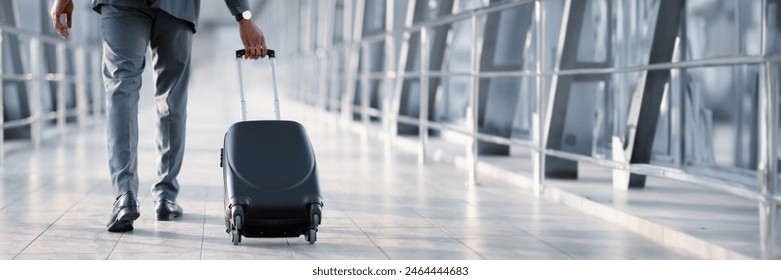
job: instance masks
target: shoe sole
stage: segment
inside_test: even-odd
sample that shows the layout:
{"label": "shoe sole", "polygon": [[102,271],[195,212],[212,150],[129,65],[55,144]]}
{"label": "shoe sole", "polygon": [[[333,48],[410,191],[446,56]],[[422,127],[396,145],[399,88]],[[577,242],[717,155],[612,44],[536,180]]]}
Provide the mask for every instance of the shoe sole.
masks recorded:
{"label": "shoe sole", "polygon": [[137,207],[126,207],[119,211],[117,220],[113,224],[108,227],[108,232],[125,232],[133,230],[133,221],[140,217],[140,213]]}
{"label": "shoe sole", "polygon": [[173,220],[181,216],[182,215],[170,214],[157,214],[156,219],[159,221],[168,221]]}

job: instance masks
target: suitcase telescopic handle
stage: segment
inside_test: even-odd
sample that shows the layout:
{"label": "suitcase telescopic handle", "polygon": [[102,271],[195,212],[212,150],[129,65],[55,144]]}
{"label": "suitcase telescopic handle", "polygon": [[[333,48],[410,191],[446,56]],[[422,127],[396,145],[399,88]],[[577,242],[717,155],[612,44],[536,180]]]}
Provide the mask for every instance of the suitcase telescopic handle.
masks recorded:
{"label": "suitcase telescopic handle", "polygon": [[[276,62],[275,51],[271,49],[267,49],[267,55],[271,61],[272,73],[273,90],[274,104],[274,111],[276,120],[281,120],[279,105],[277,71],[276,66]],[[237,66],[239,78],[240,99],[241,105],[241,117],[242,121],[247,121],[247,114],[242,72],[241,59],[246,53],[244,49],[240,49],[235,52],[235,56],[237,61]]]}

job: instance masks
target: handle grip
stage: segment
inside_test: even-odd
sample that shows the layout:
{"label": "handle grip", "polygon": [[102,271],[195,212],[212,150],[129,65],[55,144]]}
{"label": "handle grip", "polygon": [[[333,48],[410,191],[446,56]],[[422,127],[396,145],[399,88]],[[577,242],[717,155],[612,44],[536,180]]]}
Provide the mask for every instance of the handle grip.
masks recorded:
{"label": "handle grip", "polygon": [[[235,54],[236,59],[242,58],[245,54],[246,53],[244,49],[240,49],[236,51]],[[270,58],[275,58],[275,51],[272,49],[268,49],[267,52],[267,56]]]}

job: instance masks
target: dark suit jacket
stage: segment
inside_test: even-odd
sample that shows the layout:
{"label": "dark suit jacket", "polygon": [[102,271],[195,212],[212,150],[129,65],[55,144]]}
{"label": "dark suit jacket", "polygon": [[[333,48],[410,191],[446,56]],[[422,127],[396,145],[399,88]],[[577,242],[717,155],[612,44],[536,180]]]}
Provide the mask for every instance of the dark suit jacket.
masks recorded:
{"label": "dark suit jacket", "polygon": [[[194,29],[197,29],[198,20],[200,8],[200,0],[92,0],[93,9],[99,13],[100,11],[100,5],[105,4],[128,7],[142,8],[147,7],[158,8],[175,17],[192,23]],[[241,12],[249,9],[248,0],[224,0],[231,14],[235,15]]]}

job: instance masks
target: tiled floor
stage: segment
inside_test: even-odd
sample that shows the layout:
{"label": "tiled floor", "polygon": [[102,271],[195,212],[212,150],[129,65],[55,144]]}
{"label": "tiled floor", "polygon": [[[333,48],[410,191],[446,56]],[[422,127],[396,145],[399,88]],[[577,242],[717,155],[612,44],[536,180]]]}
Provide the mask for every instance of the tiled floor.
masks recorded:
{"label": "tiled floor", "polygon": [[[108,233],[105,226],[113,199],[108,177],[104,130],[100,124],[82,129],[71,128],[64,140],[49,140],[38,150],[25,149],[8,153],[0,175],[0,259],[327,259],[331,260],[440,259],[474,260],[481,259],[689,259],[697,257],[659,244],[615,225],[564,206],[536,198],[527,191],[508,182],[482,178],[480,186],[468,188],[464,171],[451,166],[434,164],[419,168],[416,158],[406,153],[384,154],[379,143],[363,142],[354,134],[341,129],[312,112],[295,109],[292,103],[283,108],[283,116],[302,121],[308,129],[316,154],[325,203],[323,221],[316,244],[311,245],[302,238],[244,239],[240,246],[234,246],[223,229],[222,174],[218,164],[223,132],[235,118],[236,97],[223,94],[235,89],[204,85],[191,94],[187,151],[180,181],[182,188],[179,201],[185,210],[184,218],[173,222],[155,222],[149,188],[155,175],[151,103],[142,100],[139,172],[142,186],[140,195],[142,216],[135,224],[135,230],[127,233]],[[253,114],[259,118],[269,114]]]}
{"label": "tiled floor", "polygon": [[[646,188],[617,191],[612,188],[612,169],[581,162],[579,179],[573,180],[546,179],[545,200],[567,206],[586,214],[612,223],[666,245],[678,248],[705,259],[763,259],[763,254],[759,239],[759,218],[758,203],[707,187],[670,179],[648,176]],[[478,165],[481,182],[487,174],[531,192],[532,163],[528,148],[519,147],[511,151],[513,156],[482,156]],[[430,139],[429,156],[444,155],[437,158],[436,162],[453,166],[462,166],[464,146],[439,137]],[[403,137],[399,142],[400,149],[414,153],[418,151],[418,137]],[[776,259],[781,258],[781,235],[776,235]],[[775,232],[781,231],[781,224],[776,219]]]}

